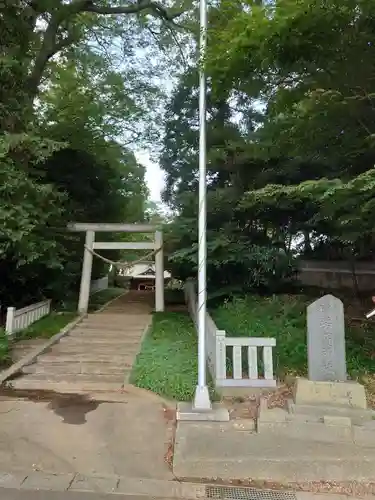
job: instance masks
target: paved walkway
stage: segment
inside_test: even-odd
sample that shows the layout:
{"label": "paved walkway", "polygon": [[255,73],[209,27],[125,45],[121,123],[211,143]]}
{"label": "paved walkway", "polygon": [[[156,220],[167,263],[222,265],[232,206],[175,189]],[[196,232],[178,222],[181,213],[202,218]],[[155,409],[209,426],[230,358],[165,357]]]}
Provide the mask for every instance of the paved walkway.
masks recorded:
{"label": "paved walkway", "polygon": [[123,385],[128,383],[132,366],[139,351],[144,332],[151,323],[152,299],[152,294],[131,292],[120,297],[114,301],[101,312],[90,314],[67,335],[44,354],[38,357],[37,362],[23,369],[24,376],[12,381],[12,385],[15,389],[50,390],[61,392],[102,391],[118,391]]}
{"label": "paved walkway", "polygon": [[25,368],[26,373],[11,381],[12,387],[0,393],[0,471],[38,471],[71,476],[82,475],[109,476],[113,479],[121,476],[151,478],[170,480],[173,476],[165,459],[171,443],[173,422],[167,403],[153,393],[136,388],[128,383],[132,365],[139,350],[144,333],[152,319],[152,294],[129,293],[115,300],[103,312],[91,314],[70,333],[37,359],[36,363]]}

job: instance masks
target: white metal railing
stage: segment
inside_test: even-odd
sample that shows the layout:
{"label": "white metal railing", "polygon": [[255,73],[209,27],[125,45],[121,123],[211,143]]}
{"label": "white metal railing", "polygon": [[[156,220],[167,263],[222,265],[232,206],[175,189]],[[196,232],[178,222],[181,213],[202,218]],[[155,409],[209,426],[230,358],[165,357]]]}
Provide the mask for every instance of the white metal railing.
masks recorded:
{"label": "white metal railing", "polygon": [[217,355],[219,362],[217,363],[216,384],[219,387],[276,387],[276,381],[274,377],[273,364],[273,349],[276,345],[276,340],[273,338],[251,337],[227,337],[225,331],[217,330]]}
{"label": "white metal railing", "polygon": [[26,328],[36,321],[49,314],[50,310],[51,300],[45,300],[25,307],[20,309],[16,309],[15,307],[7,307],[6,324],[6,335],[12,335]]}
{"label": "white metal railing", "polygon": [[102,290],[108,289],[109,280],[107,276],[91,281],[90,288],[90,294],[92,294]]}
{"label": "white metal railing", "polygon": [[[206,359],[209,371],[216,387],[276,387],[273,366],[273,349],[276,345],[276,340],[272,338],[244,337],[227,337],[225,331],[218,329],[211,316],[207,312],[206,321]],[[185,297],[192,319],[197,329],[197,304],[194,284],[191,280],[185,283]]]}

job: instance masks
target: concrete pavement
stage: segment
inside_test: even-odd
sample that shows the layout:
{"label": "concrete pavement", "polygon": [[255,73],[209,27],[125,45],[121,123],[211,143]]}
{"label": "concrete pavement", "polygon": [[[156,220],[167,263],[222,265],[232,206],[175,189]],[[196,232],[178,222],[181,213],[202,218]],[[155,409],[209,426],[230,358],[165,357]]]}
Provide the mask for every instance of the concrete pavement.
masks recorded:
{"label": "concrete pavement", "polygon": [[35,401],[21,400],[0,401],[0,470],[12,471],[20,469],[28,471],[34,469],[56,473],[79,473],[89,475],[95,474],[166,479],[172,478],[172,474],[164,458],[172,438],[170,424],[166,417],[164,402],[153,395],[148,396],[147,392],[129,387],[129,390],[118,394],[102,393],[92,399],[79,395],[65,396],[51,395],[50,400]]}

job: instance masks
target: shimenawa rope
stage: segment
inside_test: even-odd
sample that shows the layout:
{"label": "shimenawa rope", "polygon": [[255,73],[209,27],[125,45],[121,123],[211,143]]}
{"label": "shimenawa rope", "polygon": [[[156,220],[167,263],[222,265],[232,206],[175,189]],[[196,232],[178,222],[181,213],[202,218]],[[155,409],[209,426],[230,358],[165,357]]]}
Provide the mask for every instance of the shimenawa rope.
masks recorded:
{"label": "shimenawa rope", "polygon": [[158,248],[158,249],[153,251],[139,259],[135,261],[128,261],[124,262],[120,261],[113,261],[104,257],[93,250],[86,245],[84,245],[84,248],[88,250],[93,256],[97,257],[103,261],[116,267],[120,268],[124,270],[128,270],[134,266],[136,264],[146,261],[155,256],[158,252],[162,250],[163,247]]}

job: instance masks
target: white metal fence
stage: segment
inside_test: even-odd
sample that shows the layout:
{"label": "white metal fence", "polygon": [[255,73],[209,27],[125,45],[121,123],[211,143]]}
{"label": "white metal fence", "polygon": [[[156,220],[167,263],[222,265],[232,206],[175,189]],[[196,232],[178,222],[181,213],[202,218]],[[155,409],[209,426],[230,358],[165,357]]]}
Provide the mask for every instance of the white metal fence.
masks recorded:
{"label": "white metal fence", "polygon": [[[217,388],[224,387],[276,387],[273,366],[273,349],[276,345],[276,340],[272,338],[244,337],[228,337],[225,331],[219,330],[208,312],[206,318],[206,362],[212,378]],[[185,296],[190,314],[197,329],[197,301],[193,282],[189,281],[185,284]]]}
{"label": "white metal fence", "polygon": [[51,300],[46,300],[25,307],[20,309],[16,309],[15,307],[7,307],[6,326],[6,331],[7,335],[12,335],[26,328],[38,320],[50,313]]}
{"label": "white metal fence", "polygon": [[109,281],[108,276],[107,276],[91,281],[90,288],[90,294],[92,294],[102,290],[108,289],[109,283]]}

